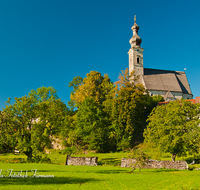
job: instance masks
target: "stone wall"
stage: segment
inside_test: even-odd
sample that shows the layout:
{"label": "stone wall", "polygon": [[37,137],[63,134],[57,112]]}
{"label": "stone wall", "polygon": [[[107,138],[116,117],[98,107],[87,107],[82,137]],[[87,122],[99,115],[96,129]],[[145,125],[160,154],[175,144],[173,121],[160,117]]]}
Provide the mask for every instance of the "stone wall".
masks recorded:
{"label": "stone wall", "polygon": [[65,165],[86,165],[97,166],[98,157],[72,157],[68,155],[67,154],[66,163]]}
{"label": "stone wall", "polygon": [[[176,169],[183,170],[188,169],[188,166],[186,161],[174,161],[176,162],[168,161],[162,161],[152,160],[148,160],[144,167],[142,168],[157,169],[163,168],[170,169]],[[136,159],[130,159],[122,158],[121,161],[121,167],[132,167],[132,166],[136,161]]]}

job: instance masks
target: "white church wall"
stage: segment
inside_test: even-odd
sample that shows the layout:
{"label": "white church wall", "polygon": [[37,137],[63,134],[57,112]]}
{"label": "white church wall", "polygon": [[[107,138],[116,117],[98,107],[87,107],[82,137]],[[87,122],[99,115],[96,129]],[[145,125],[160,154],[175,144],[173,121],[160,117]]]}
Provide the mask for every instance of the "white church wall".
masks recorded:
{"label": "white church wall", "polygon": [[183,99],[193,99],[193,95],[189,94],[183,94]]}
{"label": "white church wall", "polygon": [[184,93],[178,92],[171,92],[172,94],[175,98],[176,99],[180,100],[182,98],[183,94]]}
{"label": "white church wall", "polygon": [[[184,99],[191,99],[194,97],[190,94],[184,94],[180,92],[171,92],[174,97],[179,100],[183,98]],[[149,93],[151,96],[156,95],[160,95],[164,97],[164,95],[168,92],[166,91],[161,91],[149,90]]]}
{"label": "white church wall", "polygon": [[159,91],[149,90],[151,96],[155,95],[159,95],[163,96],[167,93],[164,91]]}

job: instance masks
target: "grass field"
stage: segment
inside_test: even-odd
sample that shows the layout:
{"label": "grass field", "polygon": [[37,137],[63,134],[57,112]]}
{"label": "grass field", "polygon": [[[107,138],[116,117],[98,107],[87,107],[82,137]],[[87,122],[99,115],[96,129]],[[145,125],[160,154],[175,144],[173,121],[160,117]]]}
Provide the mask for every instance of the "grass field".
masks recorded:
{"label": "grass field", "polygon": [[[100,154],[90,153],[87,155],[77,155],[80,156],[99,156],[98,166],[65,166],[66,155],[61,154],[57,152],[54,152],[48,155],[51,159],[53,164],[45,164],[23,163],[26,159],[24,155],[20,155],[6,154],[0,155],[0,170],[2,170],[0,177],[0,189],[32,189],[30,190],[37,189],[68,189],[66,190],[75,189],[82,189],[88,190],[92,189],[99,190],[124,190],[137,189],[141,190],[152,189],[169,189],[184,190],[188,189],[192,190],[196,189],[200,189],[200,171],[184,171],[176,170],[156,169],[152,170],[148,169],[144,169],[140,172],[137,170],[131,173],[131,168],[121,168],[120,165],[121,158],[127,157],[129,153],[114,153]],[[25,171],[27,171],[28,178],[5,178],[10,174],[6,171],[13,168],[12,175],[17,174],[22,171],[22,175],[25,175]],[[53,175],[55,178],[31,178],[34,173],[33,169],[37,169],[36,175]],[[170,155],[166,154],[161,156],[165,160],[170,160]]]}
{"label": "grass field", "polygon": [[[131,168],[123,168],[115,166],[67,166],[63,165],[43,164],[27,164],[29,163],[18,164],[0,163],[0,169],[2,169],[1,175],[8,176],[8,172],[5,171],[8,169],[13,169],[12,173],[16,173],[16,174],[22,170],[22,174],[24,175],[26,170],[28,170],[28,178],[0,178],[0,189],[15,189],[13,190],[22,189],[38,189],[36,190],[43,189],[61,189],[59,190],[66,189],[68,190],[73,189],[79,189],[88,190],[92,189],[99,190],[106,190],[104,189],[113,190],[127,190],[134,189],[138,190],[149,189],[174,189],[178,190],[189,189],[200,189],[200,171],[189,171],[167,170],[166,169],[152,170],[144,169],[140,172],[137,170],[131,173]],[[37,175],[54,175],[54,178],[30,178],[35,173],[30,171],[37,168]]]}

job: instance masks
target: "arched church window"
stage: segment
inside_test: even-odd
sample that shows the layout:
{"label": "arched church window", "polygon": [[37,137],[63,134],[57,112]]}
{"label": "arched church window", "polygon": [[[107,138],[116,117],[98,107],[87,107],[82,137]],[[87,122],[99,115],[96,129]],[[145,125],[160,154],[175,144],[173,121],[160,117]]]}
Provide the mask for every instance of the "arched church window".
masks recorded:
{"label": "arched church window", "polygon": [[137,63],[139,63],[139,57],[137,57]]}

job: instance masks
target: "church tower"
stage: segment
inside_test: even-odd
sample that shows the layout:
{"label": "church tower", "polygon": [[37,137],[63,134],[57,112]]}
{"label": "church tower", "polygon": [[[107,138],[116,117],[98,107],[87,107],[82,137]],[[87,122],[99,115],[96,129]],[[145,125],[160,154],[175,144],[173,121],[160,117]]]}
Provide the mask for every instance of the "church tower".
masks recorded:
{"label": "church tower", "polygon": [[140,45],[142,41],[140,37],[138,35],[139,26],[136,23],[136,15],[134,18],[134,24],[131,29],[132,29],[133,33],[133,35],[129,42],[131,46],[131,47],[128,53],[129,55],[129,74],[133,71],[135,71],[135,74],[140,76],[139,83],[143,83],[142,79],[143,73],[144,75],[143,62],[143,53],[144,49],[140,47]]}

